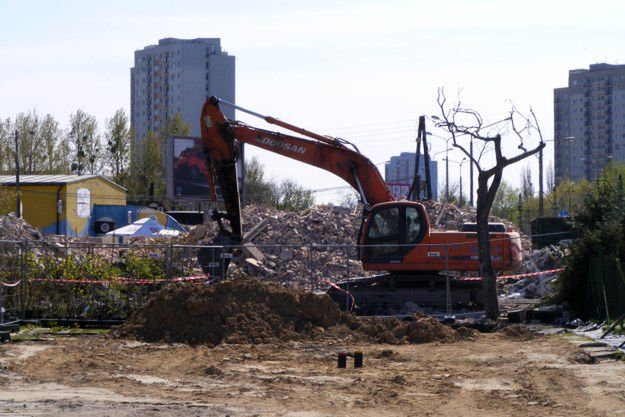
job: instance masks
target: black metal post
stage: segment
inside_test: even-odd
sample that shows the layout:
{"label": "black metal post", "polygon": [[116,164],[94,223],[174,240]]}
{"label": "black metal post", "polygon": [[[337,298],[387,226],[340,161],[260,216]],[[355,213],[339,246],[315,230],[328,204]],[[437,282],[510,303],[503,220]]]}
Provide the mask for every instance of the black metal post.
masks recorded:
{"label": "black metal post", "polygon": [[539,217],[543,217],[544,213],[544,203],[543,180],[543,148],[541,147],[539,151],[539,202],[538,213]]}
{"label": "black metal post", "polygon": [[474,198],[473,193],[474,187],[473,176],[474,178],[473,155],[473,141],[471,137],[470,146],[470,158],[471,160],[469,161],[470,165],[470,206],[474,207]]}
{"label": "black metal post", "polygon": [[459,207],[462,207],[463,191],[462,169],[462,164],[460,164],[459,167],[460,174],[459,175],[459,190],[460,192],[458,201],[459,203]]}
{"label": "black metal post", "polygon": [[450,196],[449,195],[449,160],[448,156],[449,148],[447,148],[446,153],[446,194],[445,199],[448,200],[449,200]]}
{"label": "black metal post", "polygon": [[430,165],[430,161],[428,145],[427,140],[427,134],[425,124],[425,116],[420,116],[419,123],[423,141],[424,153],[423,151],[424,159],[424,163],[426,182],[426,200],[432,200],[433,198],[431,179]]}
{"label": "black metal post", "polygon": [[21,219],[21,212],[20,189],[20,173],[19,152],[19,148],[18,131],[16,128],[15,133],[15,161],[16,179],[15,183],[16,189],[16,216]]}

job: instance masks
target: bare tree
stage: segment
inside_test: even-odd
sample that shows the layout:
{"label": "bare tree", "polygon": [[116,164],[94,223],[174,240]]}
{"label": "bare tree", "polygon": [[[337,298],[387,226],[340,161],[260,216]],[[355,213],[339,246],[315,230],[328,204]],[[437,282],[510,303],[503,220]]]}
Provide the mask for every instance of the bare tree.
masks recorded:
{"label": "bare tree", "polygon": [[345,191],[339,194],[339,199],[338,203],[341,207],[345,207],[354,210],[357,208],[359,201],[359,197],[357,193],[352,191]]}
{"label": "bare tree", "polygon": [[[535,114],[532,109],[526,117],[512,106],[507,117],[493,123],[485,123],[479,112],[462,106],[459,99],[455,104],[448,104],[443,88],[439,88],[437,101],[442,117],[437,119],[436,127],[443,128],[451,134],[453,146],[458,149],[468,158],[478,171],[477,210],[477,225],[480,271],[483,281],[485,296],[485,311],[488,318],[497,320],[499,313],[496,285],[496,276],[492,265],[488,223],[488,219],[499,187],[502,181],[504,168],[539,152],[545,145]],[[519,152],[511,157],[504,156],[502,146],[503,137],[515,139]],[[538,136],[539,143],[533,148],[528,150],[523,143],[534,136]],[[487,165],[482,156],[494,152],[494,163]],[[478,147],[478,153],[469,153],[467,144],[472,141]]]}

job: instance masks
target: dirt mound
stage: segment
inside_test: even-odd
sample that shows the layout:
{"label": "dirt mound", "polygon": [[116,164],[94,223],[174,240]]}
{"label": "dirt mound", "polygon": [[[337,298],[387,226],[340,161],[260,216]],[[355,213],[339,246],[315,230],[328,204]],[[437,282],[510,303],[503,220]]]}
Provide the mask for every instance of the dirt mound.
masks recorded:
{"label": "dirt mound", "polygon": [[329,297],[294,291],[276,284],[269,284],[250,279],[237,279],[202,288],[187,286],[169,286],[160,291],[119,330],[120,336],[134,336],[147,341],[184,342],[192,344],[245,343],[260,343],[275,340],[286,340],[296,338],[298,334],[311,332],[314,327],[328,328],[337,324],[342,313]]}
{"label": "dirt mound", "polygon": [[199,288],[190,286],[169,286],[154,295],[144,307],[136,312],[130,320],[112,333],[114,337],[135,338],[150,342],[179,342],[192,344],[247,343],[262,343],[298,339],[325,337],[394,344],[411,343],[423,343],[435,341],[450,342],[458,338],[454,330],[425,315],[415,315],[412,321],[401,321],[395,318],[381,318],[377,317],[359,318],[341,311],[328,295],[318,295],[252,279],[246,278],[221,282],[211,286]]}
{"label": "dirt mound", "polygon": [[537,334],[528,328],[522,325],[517,324],[513,324],[505,327],[501,330],[501,334],[503,334],[506,338],[514,340],[523,341],[531,340],[537,337]]}

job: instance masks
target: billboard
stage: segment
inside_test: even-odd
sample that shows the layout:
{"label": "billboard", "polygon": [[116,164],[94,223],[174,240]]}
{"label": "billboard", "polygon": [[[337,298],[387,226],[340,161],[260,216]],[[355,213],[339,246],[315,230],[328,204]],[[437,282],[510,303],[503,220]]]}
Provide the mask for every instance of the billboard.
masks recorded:
{"label": "billboard", "polygon": [[406,183],[394,182],[387,182],[386,184],[388,189],[396,200],[406,199],[409,192],[411,184]]}
{"label": "billboard", "polygon": [[[168,149],[167,167],[168,185],[168,194],[171,199],[180,201],[187,200],[192,200],[205,201],[210,199],[210,189],[208,179],[208,173],[202,148],[202,141],[200,137],[182,136],[174,136],[169,138],[167,149]],[[239,159],[237,162],[237,173],[239,181],[239,186],[242,190],[243,168],[243,153],[241,149]],[[219,200],[219,189],[218,194]]]}

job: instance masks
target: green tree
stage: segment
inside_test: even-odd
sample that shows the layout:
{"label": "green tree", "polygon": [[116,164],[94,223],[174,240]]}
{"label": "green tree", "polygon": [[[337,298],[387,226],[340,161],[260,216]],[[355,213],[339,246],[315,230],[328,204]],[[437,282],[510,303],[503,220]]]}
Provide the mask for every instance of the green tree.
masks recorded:
{"label": "green tree", "polygon": [[10,167],[12,163],[10,162],[13,157],[12,147],[11,145],[12,141],[11,130],[11,119],[0,120],[0,173],[8,173]]}
{"label": "green tree", "polygon": [[131,195],[131,199],[137,201],[162,201],[166,194],[166,185],[165,176],[163,146],[161,138],[151,131],[148,131],[147,135],[136,145],[132,146],[132,156],[130,166],[130,177],[128,183],[129,191]]}
{"label": "green tree", "polygon": [[[46,152],[42,145],[42,139],[39,133],[40,123],[39,117],[34,110],[28,113],[19,113],[16,117],[13,125],[14,135],[16,130],[18,137],[20,170],[22,174],[34,174],[39,173],[43,169],[46,157]],[[14,162],[12,164],[11,171],[15,170]]]}
{"label": "green tree", "polygon": [[0,186],[0,215],[5,215],[11,212],[15,211],[15,205],[16,201],[15,196],[15,192],[3,186]]}
{"label": "green tree", "polygon": [[188,136],[190,133],[190,127],[188,123],[184,123],[183,119],[180,113],[175,114],[175,115],[168,117],[167,121],[163,129],[162,129],[157,133],[162,139],[164,144],[172,136]]}
{"label": "green tree", "polygon": [[522,169],[522,179],[521,192],[523,199],[528,199],[534,196],[534,187],[532,182],[532,178],[530,166],[528,165]]}
{"label": "green tree", "polygon": [[10,118],[0,122],[0,171],[11,174],[15,173],[15,158],[14,154],[15,144],[15,135],[17,131],[19,147],[20,170],[22,174],[52,174],[69,172],[69,146],[58,123],[50,113],[41,119],[34,110],[28,113],[19,113],[13,122]]}
{"label": "green tree", "polygon": [[93,174],[100,173],[103,163],[103,157],[101,153],[101,147],[100,138],[97,128],[97,122],[95,116],[89,114],[80,109],[70,116],[70,128],[68,136],[68,140],[72,145],[71,157],[73,164],[73,171],[80,173],[88,173]]}
{"label": "green tree", "polygon": [[45,154],[43,162],[36,173],[57,174],[67,174],[71,172],[70,149],[69,141],[60,128],[59,124],[51,114],[47,114],[42,120],[37,133],[40,139],[41,148]]}
{"label": "green tree", "polygon": [[189,136],[190,129],[189,125],[183,121],[180,113],[168,118],[164,128],[158,133],[149,131],[145,137],[131,146],[130,176],[128,180],[128,188],[135,199],[144,200],[149,196],[151,201],[165,202],[167,191],[166,171],[165,166],[166,160],[167,142],[171,136]]}
{"label": "green tree", "polygon": [[284,211],[300,211],[311,207],[314,203],[314,195],[312,191],[305,189],[294,181],[290,179],[282,181],[277,188],[277,192],[276,209]]}
{"label": "green tree", "polygon": [[[604,320],[608,318],[608,312],[615,317],[625,312],[622,301],[625,294],[625,283],[622,272],[625,266],[622,262],[625,257],[625,195],[623,183],[625,179],[625,165],[612,164],[605,167],[596,182],[584,182],[571,189],[578,195],[576,208],[575,224],[580,237],[573,242],[566,260],[565,268],[556,281],[557,296],[555,301],[559,303],[566,302],[574,312],[585,318]],[[555,191],[562,186],[564,182],[559,184]]]}
{"label": "green tree", "polygon": [[245,162],[245,183],[242,196],[243,204],[246,205],[274,206],[277,199],[275,186],[269,181],[265,179],[263,166],[256,157],[253,157]]}
{"label": "green tree", "polygon": [[111,118],[106,120],[106,127],[105,134],[107,155],[114,181],[121,184],[125,182],[124,178],[127,172],[130,155],[130,150],[131,132],[128,125],[128,117],[123,109],[118,109]]}
{"label": "green tree", "polygon": [[491,211],[492,215],[512,221],[516,221],[518,213],[518,190],[513,187],[505,181],[502,181],[497,191]]}
{"label": "green tree", "polygon": [[[166,196],[166,149],[168,138],[175,135],[182,136],[188,135],[190,131],[189,125],[184,123],[180,114],[176,114],[168,119],[164,128],[157,133],[149,131],[146,136],[137,142],[133,140],[130,146],[130,152],[129,175],[123,179],[122,184],[126,185],[131,195],[131,199],[147,201],[149,195],[151,200],[164,203]],[[129,137],[135,137],[134,129],[130,130]]]}

